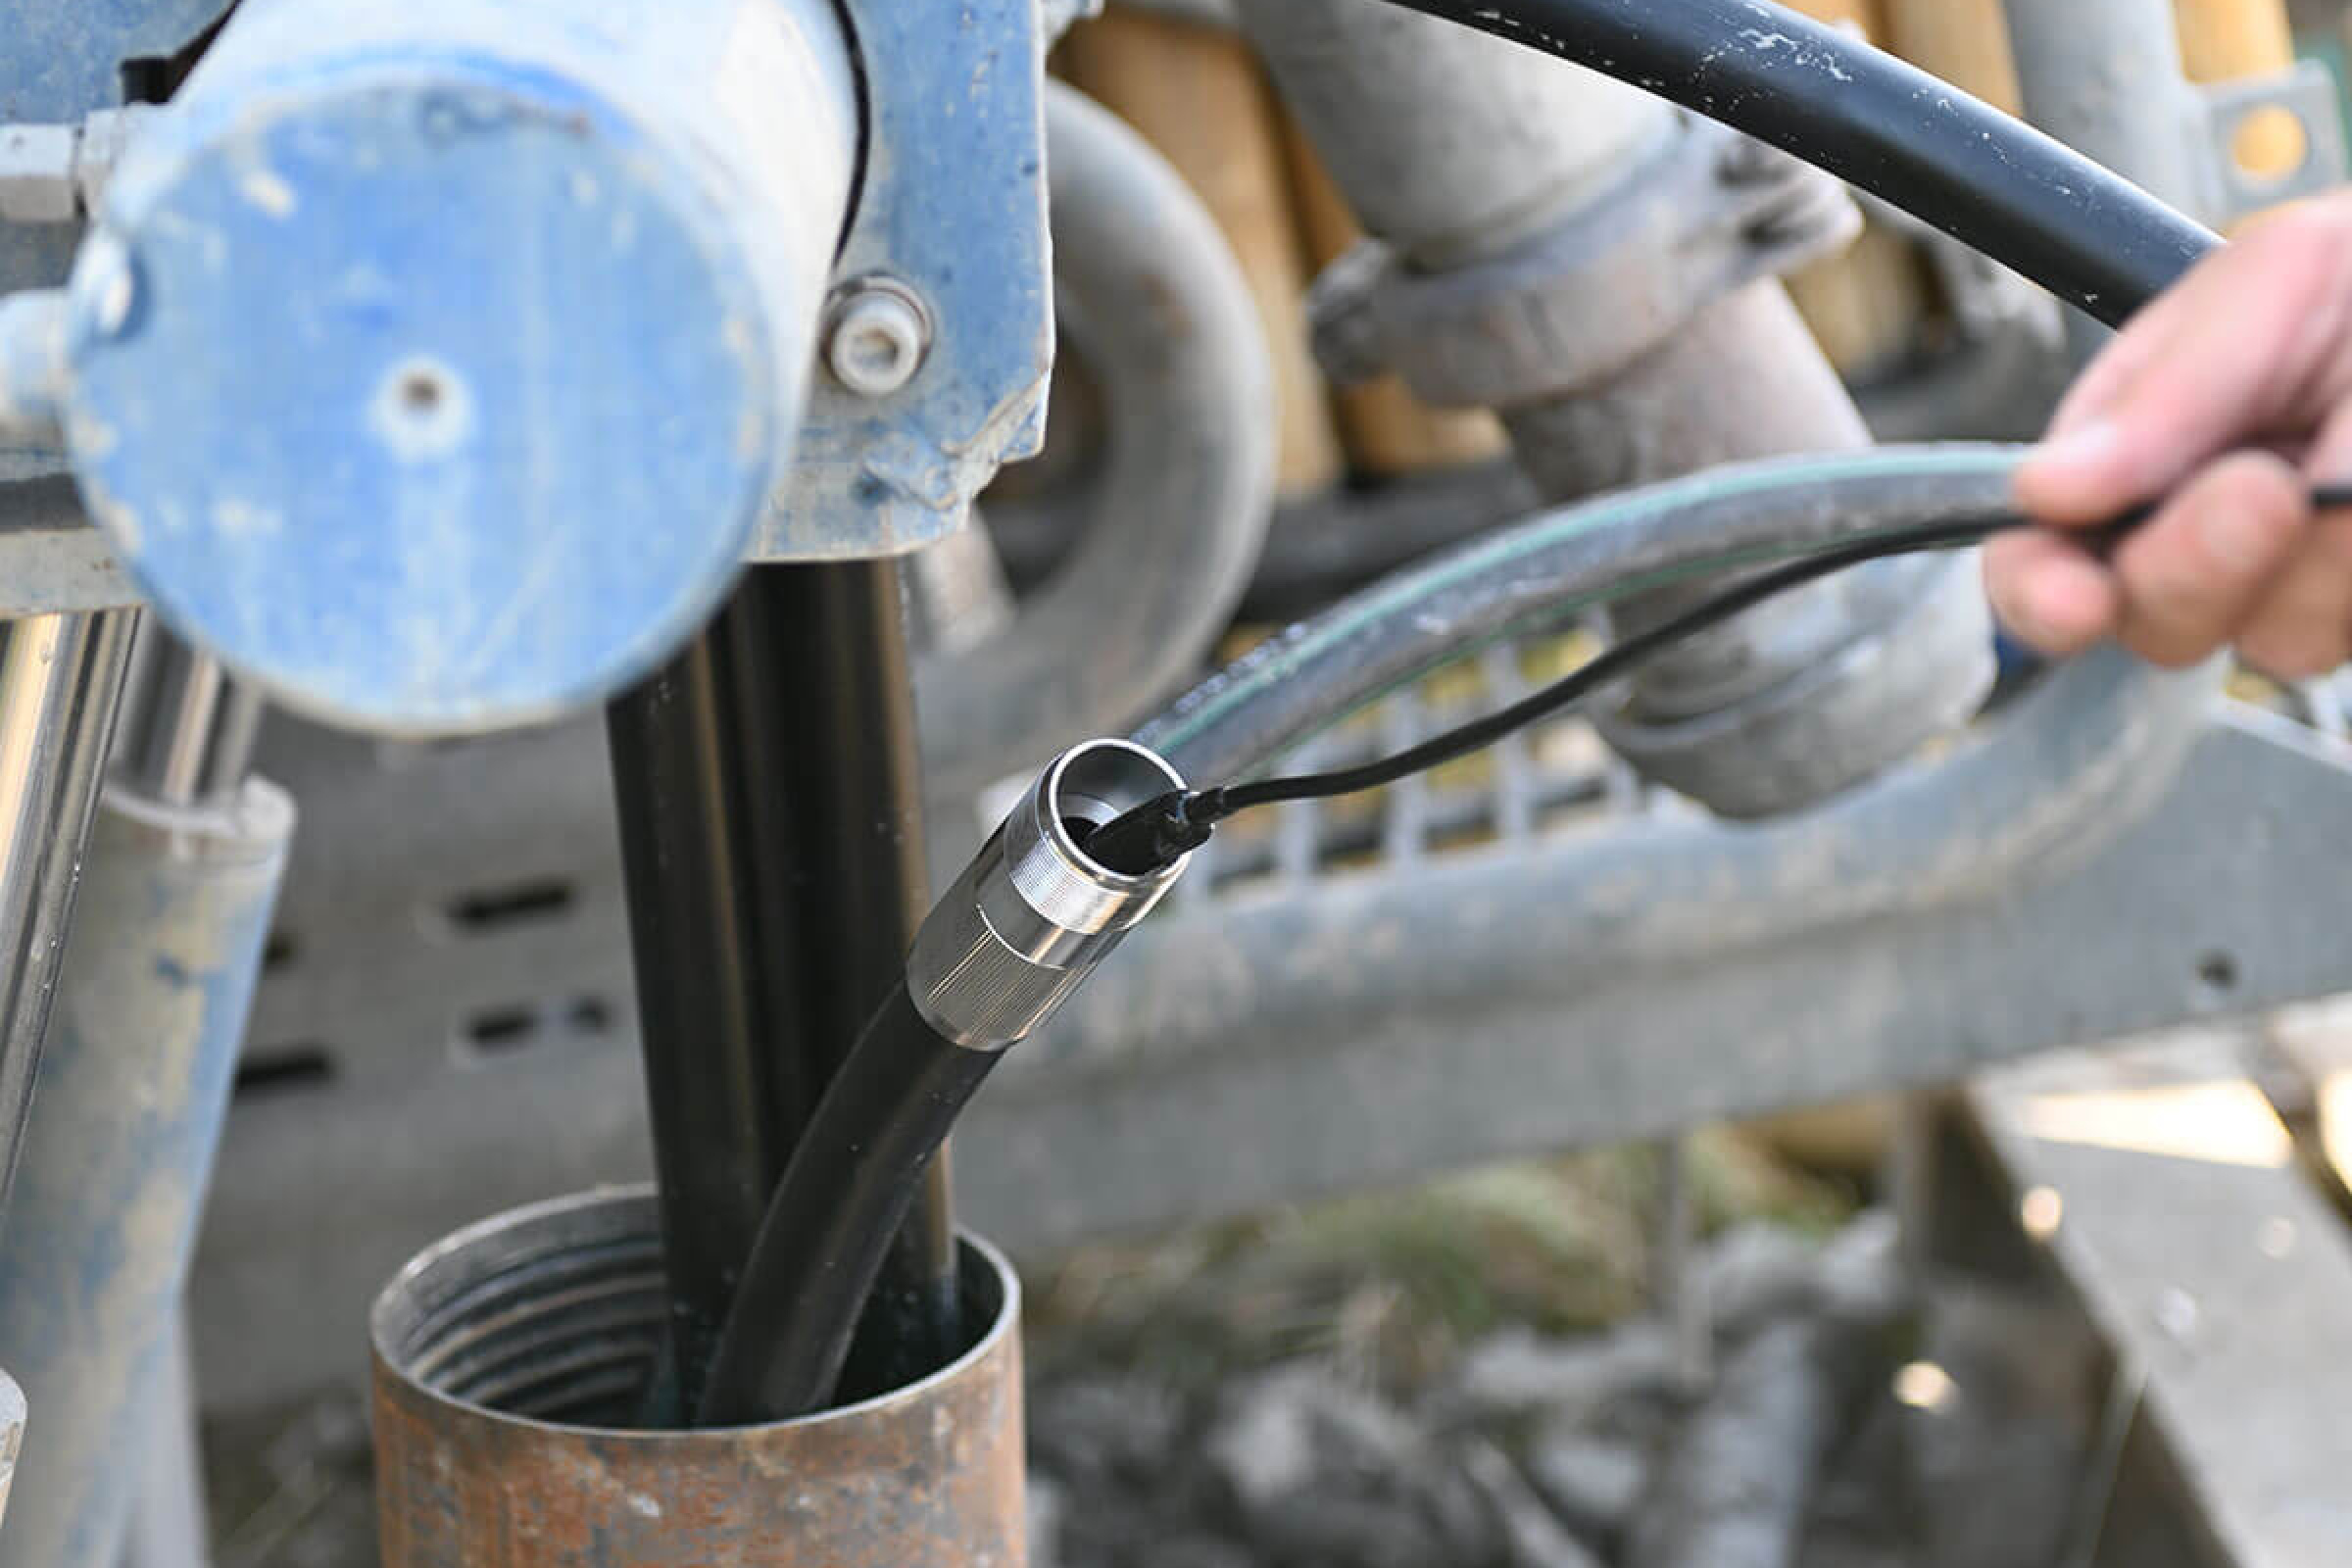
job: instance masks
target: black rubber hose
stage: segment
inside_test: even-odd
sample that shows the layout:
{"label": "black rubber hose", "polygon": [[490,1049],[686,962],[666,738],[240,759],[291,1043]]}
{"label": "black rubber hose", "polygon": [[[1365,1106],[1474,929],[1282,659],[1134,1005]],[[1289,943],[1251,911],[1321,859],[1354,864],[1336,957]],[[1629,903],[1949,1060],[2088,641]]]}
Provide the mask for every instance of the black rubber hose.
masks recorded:
{"label": "black rubber hose", "polygon": [[940,1037],[920,1016],[902,981],[869,1020],[815,1109],[776,1188],[711,1358],[695,1424],[707,1428],[790,1419],[825,1408],[833,1397],[860,1311],[941,1143],[1002,1054],[961,1048]]}
{"label": "black rubber hose", "polygon": [[1976,517],[2010,507],[2016,447],[1932,446],[1771,461],[1731,466],[1545,513],[1419,564],[1279,634],[1200,684],[1138,732],[1135,740],[1166,758],[1189,779],[1243,777],[1360,707],[1452,660],[1495,642],[1554,628],[1630,588],[1678,582],[1748,551],[1760,566],[1820,546],[1848,543],[1892,527]]}
{"label": "black rubber hose", "polygon": [[2110,326],[2118,325],[2221,242],[2212,232],[2109,171],[1966,93],[1881,51],[1767,0],[1388,0],[1396,4],[1522,43],[1643,88],[1788,151],[1872,193],[2029,277]]}

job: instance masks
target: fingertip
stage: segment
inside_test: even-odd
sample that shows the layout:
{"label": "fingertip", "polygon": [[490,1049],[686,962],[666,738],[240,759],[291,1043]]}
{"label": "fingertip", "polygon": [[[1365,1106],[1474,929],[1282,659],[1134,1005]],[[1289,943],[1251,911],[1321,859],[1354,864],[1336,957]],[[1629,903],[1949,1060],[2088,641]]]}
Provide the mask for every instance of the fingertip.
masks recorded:
{"label": "fingertip", "polygon": [[2310,514],[2307,498],[2293,468],[2272,454],[2244,451],[2210,465],[2174,495],[2158,514],[2116,549],[2113,559],[2125,601],[2119,639],[2134,653],[2165,667],[2182,667],[2201,661],[2235,637],[2268,589],[2295,556]]}
{"label": "fingertip", "polygon": [[2045,534],[2017,534],[1994,540],[1986,547],[1985,569],[1986,592],[1998,618],[2016,636],[2045,656],[2065,657],[2080,653],[2113,633],[2120,619],[2123,600],[2112,573],[2064,541]]}
{"label": "fingertip", "polygon": [[2055,432],[2021,461],[2012,484],[2020,508],[2042,522],[2058,526],[2082,525],[2103,520],[2142,499],[2132,488],[2126,444],[2121,427],[2100,417]]}
{"label": "fingertip", "polygon": [[2219,461],[2186,492],[2184,512],[2192,522],[2208,567],[2225,581],[2258,581],[2275,572],[2294,550],[2309,516],[2308,493],[2299,475],[2284,460],[2266,452],[2243,452]]}

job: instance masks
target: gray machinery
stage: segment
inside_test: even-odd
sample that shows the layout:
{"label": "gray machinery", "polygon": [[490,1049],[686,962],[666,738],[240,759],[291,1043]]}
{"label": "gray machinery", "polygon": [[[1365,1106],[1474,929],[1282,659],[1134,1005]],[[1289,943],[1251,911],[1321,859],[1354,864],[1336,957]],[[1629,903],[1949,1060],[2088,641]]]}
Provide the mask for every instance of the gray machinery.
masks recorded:
{"label": "gray machinery", "polygon": [[[683,1132],[740,1132],[745,1165],[664,1225],[670,1283],[710,1283],[757,1219],[792,1126],[984,816],[975,799],[1086,734],[1141,720],[1199,667],[1248,587],[1273,514],[1270,387],[1258,327],[1231,258],[1173,173],[1110,117],[1043,76],[1049,31],[1065,18],[1034,0],[5,0],[0,30],[0,1171],[22,1169],[0,1241],[0,1364],[31,1405],[1,1561],[112,1563],[135,1494],[137,1465],[110,1462],[171,1416],[175,1306],[189,1272],[240,1042],[256,1076],[314,1091],[259,1098],[229,1121],[192,1319],[200,1371],[249,1400],[357,1370],[365,1298],[418,1246],[504,1203],[659,1169],[687,1181]],[[2213,671],[2169,677],[2095,656],[2055,673],[1932,765],[1913,760],[1978,710],[1992,676],[1989,628],[1969,563],[1947,557],[1886,561],[1775,602],[1645,669],[1599,718],[1619,765],[1564,774],[1522,742],[1476,799],[1401,787],[1384,801],[1379,869],[1327,870],[1338,828],[1295,809],[1268,845],[1219,846],[1044,1039],[1014,1059],[960,1139],[964,1207],[1015,1246],[1948,1076],[2000,1054],[2328,993],[2352,983],[2330,922],[2309,918],[2352,817],[2332,750],[2272,722],[2216,706]],[[1500,411],[1542,499],[1559,505],[1723,465],[1865,448],[1870,436],[1776,277],[1850,234],[1855,208],[1838,181],[1661,100],[1515,46],[1367,0],[1247,0],[1235,10],[1373,237],[1317,284],[1316,346],[1338,376],[1396,368],[1431,402]],[[2157,58],[2137,121],[2063,128],[2212,220],[2340,174],[2333,125],[2301,76],[2195,98]],[[1040,450],[1057,321],[1104,388],[1088,524],[1010,622],[977,626],[950,612],[988,573],[974,499],[1001,467]],[[1190,777],[1224,775],[1312,737],[1313,715],[1181,708],[1144,733]],[[2286,105],[2312,131],[2306,169],[2257,194],[2209,174],[2195,151],[2250,112]],[[1606,832],[1549,833],[1550,810],[1639,776],[1705,808],[1623,809]],[[1368,655],[1318,700],[1358,707],[1446,652],[1444,627],[1393,667]],[[2137,26],[2124,1],[2012,0],[2021,24]],[[1620,634],[1658,624],[1705,590],[1660,587],[1614,607]],[[900,1244],[953,1258],[943,1173]],[[1959,456],[1914,481],[1997,491],[1997,462]],[[936,620],[927,647],[909,645],[897,564]],[[152,607],[109,771],[137,605]],[[1517,667],[1499,650],[1482,664],[1497,701]],[[18,1426],[0,1397],[0,1498]],[[1392,702],[1385,739],[1432,721]]]}

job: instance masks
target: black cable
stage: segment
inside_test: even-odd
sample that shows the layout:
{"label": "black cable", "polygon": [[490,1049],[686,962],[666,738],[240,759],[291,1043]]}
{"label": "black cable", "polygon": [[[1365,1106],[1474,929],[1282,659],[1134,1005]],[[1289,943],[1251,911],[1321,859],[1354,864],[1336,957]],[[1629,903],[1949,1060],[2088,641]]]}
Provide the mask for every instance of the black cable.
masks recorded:
{"label": "black cable", "polygon": [[1601,72],[1778,146],[1887,201],[2023,274],[2108,324],[2119,324],[2220,243],[2216,235],[2100,166],[1952,86],[1852,37],[1763,0],[1389,0],[1395,4],[1489,32]]}
{"label": "black cable", "polygon": [[[1891,557],[1975,546],[2004,524],[1941,524],[1820,552],[1746,578],[1670,618],[1615,644],[1567,676],[1506,708],[1431,738],[1396,755],[1354,767],[1222,786],[1200,793],[1186,813],[1191,820],[1216,822],[1249,808],[1292,801],[1326,799],[1382,788],[1489,747],[1508,735],[1567,710],[1673,647],[1788,591],[1853,566]],[[1087,847],[1100,859],[1099,837]]]}
{"label": "black cable", "polygon": [[1246,809],[1287,802],[1327,799],[1378,789],[1477,752],[1523,728],[1556,715],[1682,642],[1793,589],[1867,562],[1928,551],[1966,548],[2024,519],[2006,516],[1922,526],[1814,552],[1735,584],[1675,616],[1620,642],[1560,680],[1509,706],[1385,758],[1353,767],[1169,793],[1102,825],[1087,839],[1084,849],[1093,859],[1122,874],[1141,874],[1201,845],[1215,825]]}
{"label": "black cable", "polygon": [[[1900,555],[1970,548],[1999,533],[2036,525],[2022,514],[2006,510],[1969,518],[1947,518],[1809,551],[1796,559],[1740,581],[1666,621],[1622,640],[1570,674],[1518,702],[1388,757],[1348,768],[1173,792],[1132,809],[1096,830],[1085,842],[1086,855],[1116,872],[1140,875],[1204,844],[1214,826],[1245,809],[1288,802],[1327,799],[1382,788],[1484,749],[1514,732],[1561,713],[1671,648],[1786,592],[1863,564]],[[2150,502],[2094,528],[2072,531],[2069,538],[2101,556],[2158,510]],[[2315,487],[2312,502],[2318,510],[2352,508],[2352,484]]]}
{"label": "black cable", "polygon": [[1203,679],[1136,730],[1134,738],[1199,783],[1258,775],[1268,762],[1370,698],[1412,682],[1467,651],[1556,627],[1623,593],[1710,579],[1709,586],[1827,545],[1875,536],[1901,525],[1977,517],[2011,508],[2018,447],[1936,446],[1779,459],[1737,465],[1541,512],[1396,571],[1259,644]]}
{"label": "black cable", "polygon": [[830,1083],[771,1199],[710,1360],[695,1422],[704,1428],[791,1419],[823,1408],[832,1399],[858,1316],[937,1152],[957,1116],[1003,1054],[962,1048],[944,1039],[917,1012],[903,981],[877,1009]]}

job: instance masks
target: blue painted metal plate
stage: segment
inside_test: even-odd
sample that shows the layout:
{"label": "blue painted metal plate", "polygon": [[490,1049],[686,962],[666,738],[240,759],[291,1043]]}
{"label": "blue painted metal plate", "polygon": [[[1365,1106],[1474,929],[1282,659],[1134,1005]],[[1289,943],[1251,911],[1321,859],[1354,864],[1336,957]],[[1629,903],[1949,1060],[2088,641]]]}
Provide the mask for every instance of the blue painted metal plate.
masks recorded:
{"label": "blue painted metal plate", "polygon": [[878,403],[854,396],[821,372],[813,383],[794,470],[755,540],[755,555],[767,558],[850,557],[904,553],[952,534],[966,524],[971,501],[1003,463],[1035,455],[1042,437],[1045,394],[1054,350],[1044,166],[1042,23],[1034,0],[844,0],[866,73],[866,153],[858,211],[835,269],[839,280],[881,271],[912,288],[929,310],[935,340],[920,372],[903,389]]}

